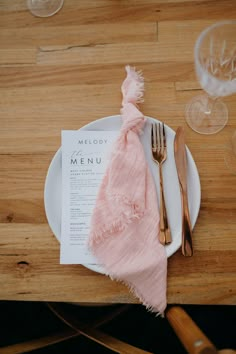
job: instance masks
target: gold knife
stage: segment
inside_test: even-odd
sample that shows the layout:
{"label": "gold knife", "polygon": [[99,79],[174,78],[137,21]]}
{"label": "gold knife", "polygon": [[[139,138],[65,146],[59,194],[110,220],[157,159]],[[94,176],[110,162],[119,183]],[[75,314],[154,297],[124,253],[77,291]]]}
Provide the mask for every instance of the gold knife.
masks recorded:
{"label": "gold knife", "polygon": [[189,212],[187,192],[187,159],[185,143],[184,131],[184,127],[178,127],[175,137],[174,144],[174,150],[175,160],[178,176],[180,187],[182,202],[182,254],[185,256],[193,256],[192,233],[192,229]]}

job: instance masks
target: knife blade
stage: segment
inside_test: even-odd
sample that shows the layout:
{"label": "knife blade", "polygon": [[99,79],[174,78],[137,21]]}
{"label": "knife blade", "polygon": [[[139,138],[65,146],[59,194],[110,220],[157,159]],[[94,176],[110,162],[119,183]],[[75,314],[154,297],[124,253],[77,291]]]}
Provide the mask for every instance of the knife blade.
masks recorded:
{"label": "knife blade", "polygon": [[174,142],[174,153],[176,166],[179,182],[181,194],[182,204],[182,254],[185,256],[193,256],[192,233],[192,229],[190,217],[189,212],[188,202],[187,177],[187,159],[185,143],[184,128],[182,127],[178,127],[175,137]]}

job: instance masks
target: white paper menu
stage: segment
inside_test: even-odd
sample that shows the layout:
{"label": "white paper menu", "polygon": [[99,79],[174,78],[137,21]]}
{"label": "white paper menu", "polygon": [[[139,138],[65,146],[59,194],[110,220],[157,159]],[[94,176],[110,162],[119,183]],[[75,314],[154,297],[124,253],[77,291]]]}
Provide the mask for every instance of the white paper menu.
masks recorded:
{"label": "white paper menu", "polygon": [[60,264],[96,264],[96,260],[88,250],[87,243],[89,232],[91,216],[96,200],[96,196],[106,168],[112,146],[118,135],[118,131],[70,131],[66,130],[62,132],[62,210],[61,233]]}

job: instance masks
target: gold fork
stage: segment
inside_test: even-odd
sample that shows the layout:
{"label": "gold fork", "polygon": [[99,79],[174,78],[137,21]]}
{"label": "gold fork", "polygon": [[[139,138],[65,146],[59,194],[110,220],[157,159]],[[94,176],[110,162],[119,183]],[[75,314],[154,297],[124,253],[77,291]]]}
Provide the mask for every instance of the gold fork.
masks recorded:
{"label": "gold fork", "polygon": [[172,241],[167,215],[164,195],[163,184],[162,165],[165,161],[167,157],[167,150],[166,139],[165,128],[164,123],[160,124],[153,123],[151,131],[151,140],[152,154],[153,160],[157,163],[159,167],[160,189],[160,227],[159,240],[161,244],[168,244]]}

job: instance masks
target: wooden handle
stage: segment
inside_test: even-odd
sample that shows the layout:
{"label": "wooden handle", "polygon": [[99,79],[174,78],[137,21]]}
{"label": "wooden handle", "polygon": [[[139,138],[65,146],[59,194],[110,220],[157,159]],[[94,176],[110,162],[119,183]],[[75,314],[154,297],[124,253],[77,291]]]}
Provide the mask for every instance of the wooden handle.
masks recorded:
{"label": "wooden handle", "polygon": [[217,352],[215,347],[199,328],[182,308],[177,306],[167,309],[166,316],[170,324],[183,345],[189,354],[216,354]]}

